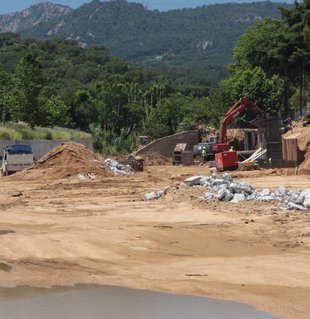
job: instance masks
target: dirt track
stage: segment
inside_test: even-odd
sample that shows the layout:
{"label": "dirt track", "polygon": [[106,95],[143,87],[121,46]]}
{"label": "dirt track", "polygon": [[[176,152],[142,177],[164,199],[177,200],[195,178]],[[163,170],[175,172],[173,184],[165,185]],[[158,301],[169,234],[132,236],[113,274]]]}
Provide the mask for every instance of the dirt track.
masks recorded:
{"label": "dirt track", "polygon": [[[205,190],[201,187],[188,188],[181,182],[187,177],[198,172],[208,174],[205,168],[191,167],[157,166],[147,167],[146,171],[130,176],[105,177],[101,180],[80,182],[76,176],[65,180],[40,180],[27,175],[27,180],[5,177],[1,178],[0,203],[0,261],[9,264],[13,267],[11,272],[0,271],[0,282],[1,286],[28,285],[51,285],[81,283],[98,283],[202,295],[245,302],[284,318],[310,318],[310,212],[286,212],[274,210],[270,204],[248,202],[241,204],[205,202],[200,199]],[[284,186],[295,188],[310,188],[309,176],[296,176],[278,175],[273,171],[243,173],[243,177],[258,188]],[[145,192],[159,190],[167,186],[171,186],[163,199],[146,203],[143,199]],[[21,191],[24,195],[12,198],[12,192]],[[3,230],[15,231],[7,234]]]}

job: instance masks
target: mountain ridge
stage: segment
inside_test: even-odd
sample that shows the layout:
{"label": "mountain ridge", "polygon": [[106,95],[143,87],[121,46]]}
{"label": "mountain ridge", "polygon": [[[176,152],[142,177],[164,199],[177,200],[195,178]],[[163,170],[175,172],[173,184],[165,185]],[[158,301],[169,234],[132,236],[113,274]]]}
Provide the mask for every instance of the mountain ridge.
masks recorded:
{"label": "mountain ridge", "polygon": [[218,73],[224,72],[232,57],[232,51],[238,39],[247,29],[258,21],[268,17],[274,19],[280,18],[279,6],[289,6],[284,3],[275,3],[266,1],[240,4],[236,3],[216,4],[186,9],[181,9],[162,12],[148,9],[140,3],[134,3],[123,0],[104,1],[94,0],[73,10],[64,10],[65,14],[59,13],[51,18],[40,21],[38,19],[24,27],[20,27],[19,31],[23,37],[32,37],[42,39],[57,38],[77,41],[82,47],[99,44],[104,45],[113,55],[134,63],[140,63],[146,66],[160,68],[170,73],[184,72],[182,76],[186,81],[186,73],[190,72],[198,81],[203,83]]}

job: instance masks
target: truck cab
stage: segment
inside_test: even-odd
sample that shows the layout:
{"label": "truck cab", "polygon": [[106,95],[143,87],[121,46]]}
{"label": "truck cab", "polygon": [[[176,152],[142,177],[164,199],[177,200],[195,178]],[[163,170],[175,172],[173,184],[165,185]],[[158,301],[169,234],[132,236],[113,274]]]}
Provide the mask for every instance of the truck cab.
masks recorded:
{"label": "truck cab", "polygon": [[13,144],[15,145],[9,145],[5,147],[3,151],[2,162],[1,174],[7,176],[8,174],[23,170],[26,167],[34,163],[34,158],[31,145]]}

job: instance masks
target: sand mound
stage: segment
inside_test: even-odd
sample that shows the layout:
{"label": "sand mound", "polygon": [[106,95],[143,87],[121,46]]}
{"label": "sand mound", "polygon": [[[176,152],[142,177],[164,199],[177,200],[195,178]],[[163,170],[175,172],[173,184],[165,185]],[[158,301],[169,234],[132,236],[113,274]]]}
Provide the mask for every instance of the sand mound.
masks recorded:
{"label": "sand mound", "polygon": [[144,159],[144,164],[147,166],[167,165],[171,165],[172,163],[172,159],[166,157],[158,153],[146,153],[148,154],[143,154],[139,155]]}
{"label": "sand mound", "polygon": [[66,142],[56,147],[51,150],[31,167],[24,171],[25,176],[26,175],[35,171],[40,170],[40,172],[45,178],[60,179],[81,174],[85,175],[90,174],[94,174],[97,176],[109,176],[112,174],[107,171],[104,165],[96,155],[85,146],[81,144],[73,142]]}

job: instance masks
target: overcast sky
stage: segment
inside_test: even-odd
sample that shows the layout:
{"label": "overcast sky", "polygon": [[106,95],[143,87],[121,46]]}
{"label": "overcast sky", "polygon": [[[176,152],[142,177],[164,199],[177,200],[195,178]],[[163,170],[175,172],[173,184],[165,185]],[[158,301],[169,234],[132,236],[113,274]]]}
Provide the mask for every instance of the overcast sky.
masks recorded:
{"label": "overcast sky", "polygon": [[[174,0],[130,0],[130,2],[136,2],[144,4],[147,8],[152,9],[157,9],[161,11],[183,8],[194,7],[200,6],[206,4],[214,3],[235,2],[257,2],[253,0],[236,0]],[[33,4],[44,2],[52,2],[67,5],[73,8],[75,8],[85,3],[90,2],[90,0],[51,0],[47,1],[33,0],[0,0],[0,14],[4,14],[12,12],[19,11],[28,7]],[[284,1],[282,2],[291,2],[291,0]]]}

